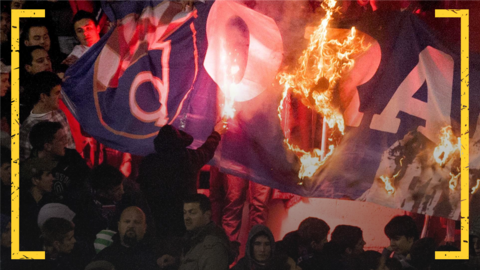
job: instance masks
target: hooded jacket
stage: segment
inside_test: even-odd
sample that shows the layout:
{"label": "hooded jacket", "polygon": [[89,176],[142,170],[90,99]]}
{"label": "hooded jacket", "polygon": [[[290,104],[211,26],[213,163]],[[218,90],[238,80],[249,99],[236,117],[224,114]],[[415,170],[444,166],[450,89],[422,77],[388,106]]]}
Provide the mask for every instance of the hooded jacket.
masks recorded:
{"label": "hooded jacket", "polygon": [[181,237],[185,234],[185,230],[183,218],[183,199],[187,195],[196,193],[196,182],[197,176],[200,170],[206,163],[212,159],[221,138],[217,132],[213,131],[204,144],[195,150],[185,148],[193,142],[192,136],[169,125],[167,125],[161,128],[157,136],[154,140],[154,144],[156,153],[146,156],[140,165],[138,181],[151,209],[157,231],[157,236],[174,236]]}
{"label": "hooded jacket", "polygon": [[250,231],[247,242],[245,250],[245,256],[238,261],[238,263],[230,270],[261,270],[265,269],[265,264],[261,264],[254,259],[253,254],[253,246],[255,238],[261,233],[266,234],[270,241],[271,249],[270,259],[273,258],[274,251],[275,247],[275,241],[273,235],[268,227],[261,225],[254,225]]}

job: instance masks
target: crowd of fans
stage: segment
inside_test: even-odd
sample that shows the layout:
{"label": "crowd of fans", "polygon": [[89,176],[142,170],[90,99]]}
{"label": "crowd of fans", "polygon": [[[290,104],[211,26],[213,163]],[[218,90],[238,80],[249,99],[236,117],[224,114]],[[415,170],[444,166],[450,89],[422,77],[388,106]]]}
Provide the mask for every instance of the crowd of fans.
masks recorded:
{"label": "crowd of fans", "polygon": [[[243,270],[323,269],[327,270],[468,269],[480,269],[480,231],[471,235],[471,259],[467,261],[434,261],[434,250],[451,251],[457,249],[451,245],[438,246],[432,238],[420,238],[415,222],[408,216],[396,216],[384,227],[391,244],[380,253],[375,251],[364,251],[365,242],[361,228],[348,225],[339,225],[332,230],[324,220],[311,217],[302,221],[297,230],[289,233],[281,240],[275,239],[269,228],[263,225],[270,189],[233,176],[223,175],[216,168],[212,169],[211,187],[226,185],[227,204],[216,210],[218,194],[212,194],[211,198],[197,193],[197,179],[200,169],[212,158],[225,130],[222,123],[217,124],[203,145],[195,150],[187,148],[193,141],[192,136],[169,125],[162,127],[153,143],[156,152],[135,163],[135,157],[103,146],[81,130],[61,100],[62,79],[67,68],[81,60],[81,56],[100,39],[101,31],[110,25],[102,16],[98,5],[92,5],[90,11],[70,9],[66,1],[15,1],[2,2],[1,19],[1,205],[1,269],[110,269],[124,270],[139,269],[222,270],[226,269]],[[10,71],[10,8],[46,8],[48,12],[57,13],[61,10],[75,14],[70,24],[65,23],[55,28],[47,20],[21,19],[20,101],[20,251],[45,250],[46,260],[11,260],[11,212]],[[245,249],[245,257],[239,258],[238,239],[242,211],[247,189],[256,201],[250,203],[251,227]],[[362,1],[352,3],[350,13],[371,12]],[[71,34],[77,40],[77,44],[70,43],[65,25],[70,25]],[[230,217],[221,217],[222,208]]]}

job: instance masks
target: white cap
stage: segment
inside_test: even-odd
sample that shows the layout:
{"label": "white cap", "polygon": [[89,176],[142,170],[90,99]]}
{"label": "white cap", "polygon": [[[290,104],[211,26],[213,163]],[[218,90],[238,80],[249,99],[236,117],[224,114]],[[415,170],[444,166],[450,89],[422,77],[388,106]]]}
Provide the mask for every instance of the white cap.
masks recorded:
{"label": "white cap", "polygon": [[39,227],[41,228],[45,222],[49,219],[53,217],[67,219],[65,220],[72,221],[76,214],[69,208],[66,205],[58,203],[51,203],[44,205],[40,210],[38,216],[37,222]]}

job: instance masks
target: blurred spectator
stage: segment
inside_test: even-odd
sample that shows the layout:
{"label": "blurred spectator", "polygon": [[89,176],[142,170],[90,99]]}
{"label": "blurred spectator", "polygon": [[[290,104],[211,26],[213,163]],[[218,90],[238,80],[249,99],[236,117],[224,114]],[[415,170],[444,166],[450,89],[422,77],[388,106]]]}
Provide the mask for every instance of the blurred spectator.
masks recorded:
{"label": "blurred spectator", "polygon": [[89,48],[99,41],[100,37],[100,29],[93,14],[85,11],[81,10],[76,13],[73,19],[73,26],[76,38],[80,43],[80,45],[76,45],[73,50],[70,54],[62,63],[69,65],[69,66],[76,62]]}
{"label": "blurred spectator", "polygon": [[384,249],[382,255],[387,258],[390,257],[391,253],[394,252],[394,258],[398,259],[402,265],[403,269],[411,267],[408,257],[410,253],[411,248],[414,242],[419,239],[419,233],[416,225],[414,220],[409,216],[405,215],[403,216],[397,216],[392,219],[385,227],[385,233],[390,240],[390,246]]}
{"label": "blurred spectator", "polygon": [[301,257],[298,259],[299,265],[303,270],[317,269],[319,264],[323,262],[322,253],[324,246],[327,242],[327,238],[330,228],[326,222],[320,219],[312,217],[309,217],[301,222],[298,229],[298,233],[300,237],[300,251]]}
{"label": "blurred spectator", "polygon": [[26,248],[26,250],[41,250],[41,244],[39,241],[40,231],[37,225],[37,219],[40,208],[47,203],[51,202],[51,198],[49,195],[52,190],[54,177],[51,172],[56,165],[56,162],[45,158],[31,158],[21,163],[20,170],[21,181],[20,185],[22,188],[20,195],[20,229],[22,232],[20,235],[20,245]]}
{"label": "blurred spectator", "polygon": [[1,145],[6,147],[10,149],[11,147],[11,134],[10,136],[11,131],[10,127],[11,117],[11,105],[10,84],[10,66],[5,65],[3,62],[0,62],[0,70],[1,80],[0,84],[1,92],[1,109],[0,118],[1,116],[0,123],[0,140]]}
{"label": "blurred spectator", "polygon": [[[157,136],[154,140],[154,144],[156,153],[146,156],[143,160],[139,170],[138,181],[154,216],[154,220],[157,230],[156,237],[169,237],[174,236],[181,237],[185,232],[185,227],[182,216],[183,203],[183,199],[190,194],[195,194],[197,187],[197,177],[202,166],[212,159],[221,138],[219,133],[214,130],[207,139],[204,144],[195,150],[186,148],[194,141],[192,136],[170,125],[165,125],[160,130]],[[221,122],[214,128],[220,132],[224,132],[223,125]]]}
{"label": "blurred spectator", "polygon": [[364,252],[363,248],[366,243],[363,238],[363,231],[358,227],[347,225],[338,225],[331,234],[331,241],[324,246],[323,260],[322,264],[325,265],[325,269],[333,270],[348,269],[354,269],[359,255]]}
{"label": "blurred spectator", "polygon": [[66,146],[71,149],[75,149],[75,145],[73,139],[67,120],[64,113],[58,109],[58,104],[61,88],[61,80],[56,74],[45,71],[34,75],[31,79],[36,83],[28,90],[31,95],[33,106],[31,113],[21,126],[20,131],[20,160],[24,160],[29,157],[32,147],[28,138],[30,131],[35,124],[41,121],[61,122],[66,138]]}
{"label": "blurred spectator", "polygon": [[234,259],[234,255],[230,248],[229,240],[225,232],[211,220],[211,204],[209,198],[202,194],[194,194],[184,198],[184,220],[187,231],[181,257],[177,259],[170,255],[164,255],[157,260],[157,264],[162,268],[180,263],[179,270],[226,270]]}
{"label": "blurred spectator", "polygon": [[435,249],[436,251],[435,240],[432,238],[423,238],[414,242],[411,248],[410,254],[411,260],[411,264],[415,269],[420,270],[429,270],[435,259]]}
{"label": "blurred spectator", "polygon": [[256,225],[252,227],[249,233],[248,239],[245,250],[245,256],[239,260],[237,264],[231,270],[249,270],[253,269],[257,270],[261,270],[265,269],[266,264],[271,260],[274,255],[275,245],[275,241],[273,236],[269,228],[263,225]]}
{"label": "blurred spectator", "polygon": [[68,137],[62,124],[58,122],[41,121],[34,125],[31,130],[29,137],[30,143],[33,147],[31,156],[34,157],[46,158],[56,162],[56,167],[51,171],[56,179],[54,183],[54,195],[58,201],[63,202],[70,199],[74,191],[85,187],[85,180],[90,170],[79,154],[75,150],[65,148],[68,141]]}
{"label": "blurred spectator", "polygon": [[10,8],[13,9],[22,9],[25,3],[25,0],[13,0],[11,1],[10,2]]}
{"label": "blurred spectator", "polygon": [[147,228],[145,215],[142,210],[137,207],[129,207],[123,211],[118,226],[118,234],[115,235],[113,244],[102,250],[95,258],[95,260],[104,260],[113,264],[116,270],[121,270],[142,269],[146,270],[153,269],[158,269],[156,262],[156,257],[151,239],[145,238]]}
{"label": "blurred spectator", "polygon": [[8,6],[5,6],[3,2],[1,4],[1,11],[0,20],[1,18],[0,27],[0,33],[1,61],[5,64],[10,65],[11,61],[10,34],[11,26],[11,19],[10,10]]}

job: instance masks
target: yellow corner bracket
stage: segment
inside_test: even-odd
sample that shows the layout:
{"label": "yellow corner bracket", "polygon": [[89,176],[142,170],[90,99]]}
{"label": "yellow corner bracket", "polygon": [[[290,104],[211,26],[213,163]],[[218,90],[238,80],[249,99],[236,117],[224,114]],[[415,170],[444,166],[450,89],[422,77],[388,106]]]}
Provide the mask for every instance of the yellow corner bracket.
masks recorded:
{"label": "yellow corner bracket", "polygon": [[441,252],[436,250],[435,255],[435,259],[440,260],[469,260],[469,10],[464,9],[462,10],[436,10],[435,14],[436,18],[461,18],[461,44],[460,63],[461,69],[460,71],[461,81],[461,163],[461,228],[460,251]]}
{"label": "yellow corner bracket", "polygon": [[20,210],[19,195],[19,151],[20,153],[19,134],[20,129],[19,120],[19,98],[20,94],[19,73],[19,56],[20,40],[19,36],[20,32],[20,18],[45,18],[45,10],[36,10],[32,9],[26,10],[11,10],[11,55],[12,67],[11,71],[12,75],[11,98],[12,105],[11,110],[11,132],[12,136],[11,140],[12,158],[11,164],[12,178],[12,187],[11,185],[12,200],[11,209],[12,213],[11,224],[12,232],[11,259],[28,259],[45,260],[45,251],[20,251],[19,237],[20,235],[20,227],[19,223],[20,219],[19,214]]}

